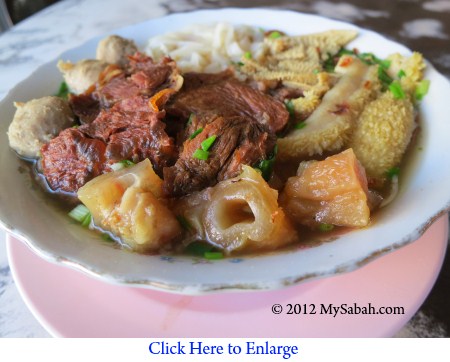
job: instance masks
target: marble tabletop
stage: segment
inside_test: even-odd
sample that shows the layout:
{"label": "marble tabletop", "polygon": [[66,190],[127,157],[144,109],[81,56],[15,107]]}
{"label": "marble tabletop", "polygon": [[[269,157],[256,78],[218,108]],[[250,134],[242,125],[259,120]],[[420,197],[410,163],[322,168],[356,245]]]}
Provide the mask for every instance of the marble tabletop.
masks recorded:
{"label": "marble tabletop", "polygon": [[[371,0],[364,1],[349,0],[327,1],[223,0],[76,0],[63,0],[21,22],[8,31],[0,35],[0,100],[16,84],[28,76],[34,69],[68,49],[76,46],[93,37],[117,28],[175,12],[183,12],[198,9],[229,7],[260,7],[281,8],[316,14],[349,22],[362,27],[371,29],[424,54],[440,72],[450,78],[450,1],[444,0],[425,1],[413,0],[392,1],[388,0]],[[0,337],[46,337],[50,336],[27,309],[18,292],[11,274],[6,254],[5,233],[0,230]],[[399,332],[398,336],[411,337],[441,337],[449,335],[450,320],[448,308],[450,271],[450,261],[447,257],[436,285],[427,300],[413,319]]]}

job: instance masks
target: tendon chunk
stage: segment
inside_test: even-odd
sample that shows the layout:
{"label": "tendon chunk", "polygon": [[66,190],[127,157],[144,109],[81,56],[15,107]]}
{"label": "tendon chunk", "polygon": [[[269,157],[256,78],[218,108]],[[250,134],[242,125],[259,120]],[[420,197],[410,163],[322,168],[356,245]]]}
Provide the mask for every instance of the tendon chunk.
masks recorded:
{"label": "tendon chunk", "polygon": [[366,226],[369,222],[370,212],[368,204],[368,189],[365,171],[356,158],[352,148],[341,153],[327,158],[323,161],[310,161],[300,165],[298,176],[289,178],[287,182],[281,198],[281,203],[293,220],[312,227],[317,227],[322,223],[341,226],[360,227]]}
{"label": "tendon chunk", "polygon": [[121,240],[135,251],[144,252],[155,251],[169,243],[180,234],[181,230],[178,221],[160,198],[162,194],[162,181],[153,171],[150,161],[146,159],[135,166],[117,171],[105,174],[95,178],[78,190],[78,197],[89,209],[96,225],[117,235]]}
{"label": "tendon chunk", "polygon": [[387,91],[374,101],[367,105],[358,121],[350,143],[358,159],[364,167],[369,178],[384,179],[388,171],[399,164],[410,142],[413,132],[416,127],[413,105],[409,98],[401,99],[395,99],[391,92]]}
{"label": "tendon chunk", "polygon": [[242,165],[243,172],[237,177],[223,181],[212,187],[185,197],[178,202],[177,211],[188,221],[193,230],[193,238],[199,240],[205,240],[226,252],[240,251],[273,250],[297,240],[296,233],[282,209],[278,206],[277,197],[279,192],[270,188],[259,173],[251,167]]}
{"label": "tendon chunk", "polygon": [[349,139],[355,120],[362,110],[365,104],[373,99],[378,89],[378,81],[376,67],[366,65],[358,59],[348,56],[342,56],[335,70],[343,74],[337,84],[325,94],[321,103],[306,120],[303,128],[294,130],[285,137],[278,140],[279,154],[279,159],[300,159],[322,154],[323,152],[340,150]]}

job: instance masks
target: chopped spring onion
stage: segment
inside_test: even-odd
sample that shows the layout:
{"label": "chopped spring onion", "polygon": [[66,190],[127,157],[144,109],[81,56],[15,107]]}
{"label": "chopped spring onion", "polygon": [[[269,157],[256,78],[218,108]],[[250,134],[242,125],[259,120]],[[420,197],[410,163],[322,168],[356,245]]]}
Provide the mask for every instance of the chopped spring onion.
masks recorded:
{"label": "chopped spring onion", "polygon": [[269,181],[272,175],[274,164],[276,157],[278,149],[277,145],[275,145],[274,149],[272,154],[268,159],[260,161],[259,163],[254,166],[255,169],[260,171],[262,175],[263,178],[267,181]]}
{"label": "chopped spring onion", "polygon": [[109,166],[115,171],[121,170],[121,169],[129,167],[135,165],[135,163],[129,160],[124,160],[120,161]]}
{"label": "chopped spring onion", "polygon": [[113,237],[112,239],[111,236],[107,233],[102,233],[101,236],[102,239],[109,242],[114,241]]}
{"label": "chopped spring onion", "polygon": [[430,80],[424,79],[426,80],[423,80],[418,84],[416,89],[415,92],[415,98],[420,101],[420,99],[421,101],[428,92],[430,84]]}
{"label": "chopped spring onion", "polygon": [[289,113],[290,117],[294,117],[295,115],[295,108],[292,100],[287,100],[289,101],[285,101],[285,106],[287,110]]}
{"label": "chopped spring onion", "polygon": [[330,231],[334,229],[334,225],[325,223],[321,223],[319,226],[319,230],[322,232],[326,232]]}
{"label": "chopped spring onion", "polygon": [[318,69],[314,69],[313,72],[313,74],[319,74],[320,72],[320,70]]}
{"label": "chopped spring onion", "polygon": [[301,121],[303,122],[300,122],[294,125],[294,128],[297,129],[301,129],[307,126],[308,125],[304,122],[306,121]]}
{"label": "chopped spring onion", "polygon": [[324,61],[323,66],[324,70],[329,73],[333,73],[336,65],[336,57],[329,53],[328,54],[328,58]]}
{"label": "chopped spring onion", "polygon": [[193,153],[193,157],[200,160],[207,160],[209,156],[209,152],[202,149],[198,149]]}
{"label": "chopped spring onion", "polygon": [[379,66],[378,69],[378,77],[382,84],[385,89],[392,83],[393,79],[386,73],[385,69],[381,66]]}
{"label": "chopped spring onion", "polygon": [[250,51],[248,51],[244,53],[244,57],[247,59],[252,59],[252,55]]}
{"label": "chopped spring onion", "polygon": [[268,37],[271,39],[276,39],[281,37],[282,36],[280,32],[277,31],[273,31],[273,33],[272,31]]}
{"label": "chopped spring onion", "polygon": [[178,221],[184,230],[185,229],[187,231],[191,230],[192,228],[191,224],[189,222],[185,217],[181,215],[177,215],[176,217]]}
{"label": "chopped spring onion", "polygon": [[394,176],[398,176],[400,172],[400,168],[398,167],[393,167],[387,171],[386,174],[387,177],[392,180]]}
{"label": "chopped spring onion", "polygon": [[92,217],[91,214],[91,213],[87,214],[86,216],[81,223],[82,226],[85,227],[89,227],[91,222]]}
{"label": "chopped spring onion", "polygon": [[397,77],[400,79],[405,76],[406,76],[406,74],[404,70],[402,69],[397,73]]}
{"label": "chopped spring onion", "polygon": [[210,260],[215,260],[222,259],[224,257],[222,252],[214,252],[208,251],[204,253],[204,258]]}
{"label": "chopped spring onion", "polygon": [[186,126],[187,126],[191,125],[195,116],[193,113],[191,113],[188,119]]}
{"label": "chopped spring onion", "polygon": [[83,222],[86,217],[90,215],[90,211],[89,210],[85,205],[81,204],[79,205],[78,205],[68,213],[68,216],[72,218],[81,223]]}
{"label": "chopped spring onion", "polygon": [[195,241],[186,246],[185,251],[190,254],[203,257],[206,252],[210,252],[215,248],[211,245],[207,243],[198,241]]}
{"label": "chopped spring onion", "polygon": [[389,89],[392,93],[395,99],[403,99],[405,98],[405,94],[399,82],[398,81],[394,81],[389,85]]}
{"label": "chopped spring onion", "polygon": [[208,138],[201,142],[201,147],[203,151],[208,151],[214,143],[217,137],[218,136],[214,135],[209,137]]}
{"label": "chopped spring onion", "polygon": [[195,137],[203,131],[203,128],[200,128],[198,129],[192,133],[189,137],[190,140],[194,139]]}
{"label": "chopped spring onion", "polygon": [[69,90],[67,83],[63,81],[60,85],[58,90],[56,94],[54,95],[61,98],[66,99],[68,98]]}

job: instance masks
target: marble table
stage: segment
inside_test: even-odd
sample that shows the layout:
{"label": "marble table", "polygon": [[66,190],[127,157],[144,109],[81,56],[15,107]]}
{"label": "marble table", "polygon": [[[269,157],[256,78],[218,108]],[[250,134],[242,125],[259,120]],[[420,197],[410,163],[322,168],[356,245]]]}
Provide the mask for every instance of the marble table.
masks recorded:
{"label": "marble table", "polygon": [[[203,0],[175,0],[171,1],[157,0],[108,0],[65,0],[51,6],[27,19],[0,36],[0,100],[17,83],[28,76],[36,67],[53,58],[65,50],[77,46],[92,37],[114,29],[171,13],[188,11],[198,9],[228,7],[259,7],[282,8],[317,14],[353,23],[359,26],[372,29],[423,53],[441,73],[450,78],[450,41],[450,1],[441,0],[429,1],[410,0],[394,1],[358,1],[354,0],[340,1],[283,1],[261,0],[251,1],[219,0],[215,1]],[[18,292],[11,274],[6,254],[5,243],[5,233],[0,230],[0,337],[46,337],[50,336],[27,309]],[[450,260],[447,258],[437,283],[427,300],[413,319],[399,332],[398,336],[440,337],[449,335],[450,319],[448,310],[450,270]]]}

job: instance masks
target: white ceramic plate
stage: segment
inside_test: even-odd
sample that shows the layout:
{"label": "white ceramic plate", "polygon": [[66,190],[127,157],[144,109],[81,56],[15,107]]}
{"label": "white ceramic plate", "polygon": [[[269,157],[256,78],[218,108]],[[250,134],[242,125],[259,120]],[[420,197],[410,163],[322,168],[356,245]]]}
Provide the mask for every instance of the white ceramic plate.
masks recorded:
{"label": "white ceramic plate", "polygon": [[[13,101],[24,101],[54,93],[61,81],[55,59],[38,69],[28,78],[16,86],[0,104],[0,218],[2,226],[29,245],[37,253],[48,260],[72,267],[109,282],[146,287],[174,292],[192,294],[230,290],[255,290],[279,288],[312,279],[353,270],[378,257],[416,240],[437,217],[447,211],[450,205],[450,167],[445,166],[450,158],[450,125],[448,121],[450,92],[450,83],[429,65],[425,76],[432,81],[430,90],[421,106],[421,136],[407,168],[402,171],[401,191],[394,203],[380,213],[371,227],[349,233],[334,241],[309,249],[300,248],[287,252],[262,256],[237,258],[209,261],[190,257],[150,256],[136,254],[114,248],[89,231],[71,222],[67,215],[58,211],[41,191],[35,187],[27,173],[21,172],[20,162],[8,145],[6,131],[14,113]],[[152,35],[175,30],[194,23],[222,21],[280,30],[292,35],[335,29],[357,28],[352,25],[315,16],[285,11],[224,9],[172,15],[118,30],[113,33],[133,39],[141,46]],[[360,36],[349,46],[376,53],[380,58],[395,52],[410,54],[408,49],[373,32],[359,29]],[[63,53],[60,58],[73,61],[94,57],[99,37],[79,47]]]}

